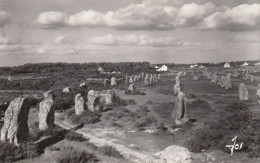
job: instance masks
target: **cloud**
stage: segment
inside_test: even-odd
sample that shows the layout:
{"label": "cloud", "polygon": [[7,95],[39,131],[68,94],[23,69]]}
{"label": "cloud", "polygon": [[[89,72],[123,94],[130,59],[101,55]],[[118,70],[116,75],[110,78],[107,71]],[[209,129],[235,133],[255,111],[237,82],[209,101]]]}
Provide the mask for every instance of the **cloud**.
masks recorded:
{"label": "cloud", "polygon": [[170,37],[150,37],[145,35],[141,35],[131,34],[123,36],[117,36],[110,34],[107,35],[98,37],[91,38],[91,44],[94,45],[114,46],[116,45],[131,46],[139,46],[158,47],[163,47],[180,46],[184,47],[185,46],[193,46],[196,44],[194,43],[182,40],[182,39]]}
{"label": "cloud", "polygon": [[0,27],[2,27],[7,24],[10,20],[10,14],[4,11],[0,11]]}
{"label": "cloud", "polygon": [[66,26],[67,20],[67,14],[65,13],[53,11],[48,11],[50,12],[44,12],[40,14],[35,22],[36,25],[41,28],[48,29],[57,28]]}
{"label": "cloud", "polygon": [[229,31],[238,30],[259,30],[260,28],[260,4],[253,4],[251,5],[247,4],[243,4],[233,8],[232,9],[228,8],[224,11],[216,12],[208,17],[204,19],[204,21],[202,24],[202,28],[205,29],[212,29],[231,30]]}
{"label": "cloud", "polygon": [[108,11],[107,13],[103,13],[91,10],[85,11],[80,12],[69,16],[65,13],[52,11],[48,12],[41,13],[38,17],[35,22],[38,27],[49,29],[50,28],[73,27],[82,27],[82,26],[91,28],[102,27],[107,27],[119,30],[170,30],[175,28],[188,26],[195,25],[201,21],[205,17],[209,16],[213,12],[215,7],[212,3],[208,3],[200,5],[194,3],[190,4],[186,4],[179,8],[174,6],[166,5],[152,5],[150,4],[142,3],[140,4],[132,4],[124,8],[114,11]]}
{"label": "cloud", "polygon": [[53,41],[53,42],[56,46],[57,45],[69,44],[74,42],[74,40],[72,38],[63,36],[60,36],[56,37]]}

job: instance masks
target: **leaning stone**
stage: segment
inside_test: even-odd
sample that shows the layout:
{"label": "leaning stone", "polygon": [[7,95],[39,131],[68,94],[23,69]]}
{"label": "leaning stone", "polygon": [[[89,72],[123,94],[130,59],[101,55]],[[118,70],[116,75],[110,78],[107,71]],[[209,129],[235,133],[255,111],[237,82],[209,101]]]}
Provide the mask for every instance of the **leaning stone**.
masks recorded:
{"label": "leaning stone", "polygon": [[187,114],[186,101],[187,101],[186,97],[184,93],[180,91],[177,96],[176,99],[174,109],[171,116],[174,120],[176,124],[177,125],[181,125],[188,121]]}
{"label": "leaning stone", "polygon": [[53,127],[54,125],[54,121],[55,115],[54,117],[55,111],[53,107],[54,101],[52,96],[49,96],[49,97],[43,100],[39,105],[39,130],[45,130]]}
{"label": "leaning stone", "polygon": [[27,98],[17,98],[11,102],[9,106],[5,112],[4,122],[3,126],[1,130],[1,142],[5,142],[9,141],[9,142],[14,144],[17,145],[27,140],[29,135],[29,129],[27,121],[28,121],[28,117],[30,106],[30,100]]}

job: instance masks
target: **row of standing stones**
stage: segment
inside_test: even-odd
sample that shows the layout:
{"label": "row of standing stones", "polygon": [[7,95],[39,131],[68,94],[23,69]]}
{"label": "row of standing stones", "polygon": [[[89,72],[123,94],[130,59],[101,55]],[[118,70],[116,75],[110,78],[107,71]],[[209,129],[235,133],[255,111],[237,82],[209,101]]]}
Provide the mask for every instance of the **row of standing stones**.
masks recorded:
{"label": "row of standing stones", "polygon": [[[28,118],[29,112],[30,107],[32,106],[30,98],[26,97],[20,97],[11,101],[5,113],[4,119],[4,123],[1,129],[1,142],[8,142],[17,145],[27,140],[29,136]],[[84,96],[78,93],[75,97],[75,114],[80,115],[84,112],[86,108],[92,112],[100,111],[100,107],[99,102],[103,101],[107,107],[108,106],[112,105],[114,99],[115,99],[116,95],[115,91],[109,90],[104,94],[100,94],[98,91],[90,90],[87,95],[87,101],[85,102]],[[50,128],[54,127],[55,111],[53,107],[54,102],[53,95],[52,91],[48,91],[43,94],[43,99],[39,105],[39,130],[43,131]],[[130,83],[129,89],[134,90],[134,86],[133,83],[140,81],[143,77],[145,86],[146,84],[146,79],[150,77],[150,81],[149,84],[152,84],[158,81],[161,77],[162,74],[147,74],[144,78],[144,73],[139,74],[141,75],[136,75],[128,77],[128,75],[125,79],[126,83]],[[117,80],[115,77],[111,77],[111,85],[113,86],[117,85]],[[167,76],[174,75],[171,73],[167,73],[162,75],[163,76]]]}
{"label": "row of standing stones", "polygon": [[[8,108],[5,113],[4,125],[1,130],[1,141],[4,142],[8,140],[16,145],[20,144],[19,143],[27,140],[29,133],[29,129],[27,124],[30,105],[30,101],[25,98],[17,98],[11,102]],[[88,93],[88,99],[87,104],[81,94],[77,94],[75,98],[75,114],[78,115],[82,114],[84,112],[86,104],[88,109],[93,112],[98,111],[98,103],[101,97],[105,97],[105,101],[106,105],[111,105],[115,96],[115,92],[109,89],[105,95],[101,95],[96,91],[90,90]],[[187,99],[185,95],[182,91],[182,85],[180,81],[181,77],[186,75],[186,72],[178,72],[176,76],[176,82],[174,86],[174,94],[177,95],[174,108],[171,116],[176,124],[177,125],[183,124],[188,121],[186,103]],[[52,127],[54,124],[54,110],[52,109],[53,101],[52,91],[48,91],[43,94],[44,100],[40,103],[39,108],[39,130],[45,130]],[[160,160],[163,161],[170,162],[174,160],[181,160],[185,162],[191,162],[191,158],[188,149],[174,145],[166,148],[161,155]],[[144,85],[149,85],[158,82],[161,78],[161,74],[147,74],[145,76],[141,74],[140,75],[130,76],[125,78],[125,83],[129,83],[131,85],[128,87],[133,87],[133,83],[140,81],[140,79],[144,78]],[[224,76],[223,75],[219,76],[214,72],[204,72],[204,74],[212,82],[223,87],[228,90],[232,88],[232,84],[230,80],[231,73],[229,73]],[[248,91],[244,83],[241,83],[239,87],[239,96],[240,100],[248,100]],[[112,77],[111,80],[111,85],[116,85],[117,83],[116,78]],[[257,94],[260,98],[260,84],[258,84]],[[175,75],[172,73],[167,73],[162,76],[170,76]],[[194,76],[193,80],[199,80],[199,76]],[[238,77],[236,71],[233,75],[233,77]],[[249,75],[245,75],[244,79],[247,80],[248,76]],[[249,76],[250,80],[253,78]]]}

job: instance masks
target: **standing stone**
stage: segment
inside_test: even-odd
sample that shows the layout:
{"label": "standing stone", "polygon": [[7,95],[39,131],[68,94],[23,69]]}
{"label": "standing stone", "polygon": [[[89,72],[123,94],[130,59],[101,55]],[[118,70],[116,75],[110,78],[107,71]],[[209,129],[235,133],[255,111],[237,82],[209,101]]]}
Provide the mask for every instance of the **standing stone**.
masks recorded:
{"label": "standing stone", "polygon": [[99,109],[99,101],[100,97],[99,93],[95,92],[94,90],[90,90],[88,93],[88,98],[87,105],[89,110],[93,112],[98,111],[99,111],[100,107]]}
{"label": "standing stone", "polygon": [[246,84],[242,83],[239,85],[239,99],[242,101],[247,101],[248,99],[248,90],[245,85]]}
{"label": "standing stone", "polygon": [[211,82],[216,84],[217,80],[217,74],[215,73],[213,73],[211,77]]}
{"label": "standing stone", "polygon": [[151,74],[149,81],[150,84],[153,84],[153,75]]}
{"label": "standing stone", "polygon": [[116,95],[114,91],[112,90],[108,90],[105,97],[106,105],[108,106],[112,105],[113,101],[114,100]]}
{"label": "standing stone", "polygon": [[142,71],[141,76],[142,80],[145,76],[145,75]]}
{"label": "standing stone", "polygon": [[198,81],[199,79],[199,78],[196,74],[193,78],[194,81]]}
{"label": "standing stone", "polygon": [[128,91],[132,91],[131,92],[135,90],[135,85],[134,84],[130,84],[128,88]]}
{"label": "standing stone", "polygon": [[125,79],[125,84],[128,84],[129,83],[128,76],[126,76]]}
{"label": "standing stone", "polygon": [[156,73],[154,76],[154,82],[157,83],[158,81],[158,75]]}
{"label": "standing stone", "polygon": [[238,71],[236,71],[231,75],[235,78],[237,78],[239,75]]}
{"label": "standing stone", "polygon": [[252,75],[248,76],[250,77],[250,81],[254,81],[254,76]]}
{"label": "standing stone", "polygon": [[135,74],[134,77],[134,82],[138,82],[138,78]]}
{"label": "standing stone", "polygon": [[111,80],[111,86],[113,86],[117,85],[117,81],[115,77],[112,77]]}
{"label": "standing stone", "polygon": [[181,125],[188,121],[187,115],[186,111],[187,113],[186,102],[187,100],[185,95],[181,90],[176,97],[175,106],[171,116],[174,120],[176,124],[177,125]]}
{"label": "standing stone", "polygon": [[160,159],[159,163],[192,163],[192,159],[190,153],[187,148],[185,148],[180,146],[174,145],[170,145],[172,146],[167,147],[162,153],[160,157]]}
{"label": "standing stone", "polygon": [[109,79],[104,79],[104,87],[107,87],[108,85]]}
{"label": "standing stone", "polygon": [[129,84],[130,84],[134,83],[133,76],[130,76],[129,79]]}
{"label": "standing stone", "polygon": [[144,85],[146,86],[150,84],[149,79],[149,77],[147,73],[144,79]]}
{"label": "standing stone", "polygon": [[43,100],[39,105],[39,130],[43,131],[44,130],[51,128],[54,126],[55,112],[54,108],[53,107],[54,102],[53,97],[54,96],[50,93],[49,92],[49,97]]}
{"label": "standing stone", "polygon": [[75,97],[75,113],[76,115],[80,115],[84,112],[85,108],[85,101],[81,94],[77,94]]}
{"label": "standing stone", "polygon": [[228,73],[225,80],[225,88],[226,90],[231,89],[232,89],[232,85],[231,81],[230,76]]}
{"label": "standing stone", "polygon": [[180,81],[178,80],[176,80],[176,82],[174,86],[174,95],[177,95],[180,91]]}
{"label": "standing stone", "polygon": [[260,83],[258,83],[258,86],[256,94],[258,97],[258,102],[260,106]]}
{"label": "standing stone", "polygon": [[161,74],[158,74],[158,80],[162,79],[161,78]]}
{"label": "standing stone", "polygon": [[221,76],[220,85],[223,89],[225,87],[225,83],[227,82],[225,82],[226,80],[225,76]]}
{"label": "standing stone", "polygon": [[27,140],[29,135],[29,128],[27,123],[30,106],[30,100],[27,98],[16,98],[16,99],[12,101],[9,105],[9,106],[5,112],[4,122],[3,126],[1,130],[1,142],[6,142],[8,141],[16,145],[20,144],[22,142]]}

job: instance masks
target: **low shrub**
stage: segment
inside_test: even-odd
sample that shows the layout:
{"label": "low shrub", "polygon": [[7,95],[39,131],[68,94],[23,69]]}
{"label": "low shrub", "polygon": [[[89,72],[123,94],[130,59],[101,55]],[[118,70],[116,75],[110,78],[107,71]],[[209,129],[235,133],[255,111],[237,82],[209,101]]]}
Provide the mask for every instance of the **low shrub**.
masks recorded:
{"label": "low shrub", "polygon": [[157,106],[153,107],[153,110],[155,110],[155,112],[159,114],[162,118],[169,119],[171,119],[171,115],[175,105],[175,103],[171,102],[169,103],[163,103]]}
{"label": "low shrub", "polygon": [[74,147],[67,147],[63,149],[62,148],[61,154],[58,158],[57,161],[59,163],[86,163],[84,162],[90,163],[94,163],[100,161],[94,155],[85,151],[78,150],[73,148]]}
{"label": "low shrub", "polygon": [[156,118],[155,118],[152,116],[144,116],[136,120],[135,124],[134,125],[135,127],[142,130],[143,129],[145,129],[143,128],[151,125],[151,124],[155,124],[156,126],[157,122]]}
{"label": "low shrub", "polygon": [[111,146],[107,145],[103,146],[102,146],[98,148],[98,151],[104,155],[111,157],[119,158],[123,158],[123,155],[115,148]]}
{"label": "low shrub", "polygon": [[187,98],[196,98],[196,95],[191,93],[188,93],[187,96]]}
{"label": "low shrub", "polygon": [[18,146],[16,146],[12,144],[6,143],[2,143],[1,141],[0,146],[0,160],[6,162],[12,162],[24,159],[32,158],[36,157],[41,154],[40,153],[37,145],[29,143],[23,143]]}
{"label": "low shrub", "polygon": [[66,111],[66,117],[72,121],[72,123],[77,124],[92,124],[98,122],[99,122],[100,118],[100,114],[91,112],[92,111],[86,110],[80,115],[76,115],[74,109],[71,109]]}
{"label": "low shrub", "polygon": [[233,112],[229,115],[218,119],[214,122],[205,122],[205,127],[201,129],[195,131],[193,138],[188,142],[188,148],[193,152],[199,152],[203,149],[207,150],[208,149],[218,149],[227,152],[231,151],[224,146],[233,142],[230,141],[237,135],[237,143],[239,144],[244,141],[244,144],[240,151],[244,151],[248,153],[250,157],[259,157],[260,145],[260,136],[259,138],[260,133],[259,129],[260,125],[260,121],[252,118],[252,113],[248,110],[244,111]]}
{"label": "low shrub", "polygon": [[207,102],[203,100],[198,99],[198,100],[193,101],[189,107],[193,109],[195,108],[204,109],[202,110],[207,110],[211,109],[211,108],[208,102]]}
{"label": "low shrub", "polygon": [[65,135],[65,139],[73,141],[78,141],[83,142],[81,141],[85,141],[88,140],[84,138],[82,134],[77,133],[74,131],[70,131]]}
{"label": "low shrub", "polygon": [[128,104],[127,100],[123,99],[122,99],[118,96],[116,96],[114,100],[112,105],[115,106],[127,106]]}
{"label": "low shrub", "polygon": [[134,99],[129,99],[127,102],[127,104],[132,105],[137,104]]}
{"label": "low shrub", "polygon": [[232,103],[227,105],[225,108],[226,111],[231,112],[243,111],[248,109],[248,106],[243,102],[234,102]]}
{"label": "low shrub", "polygon": [[131,90],[127,90],[126,89],[125,94],[132,95],[146,95],[146,93],[139,90],[129,91]]}

